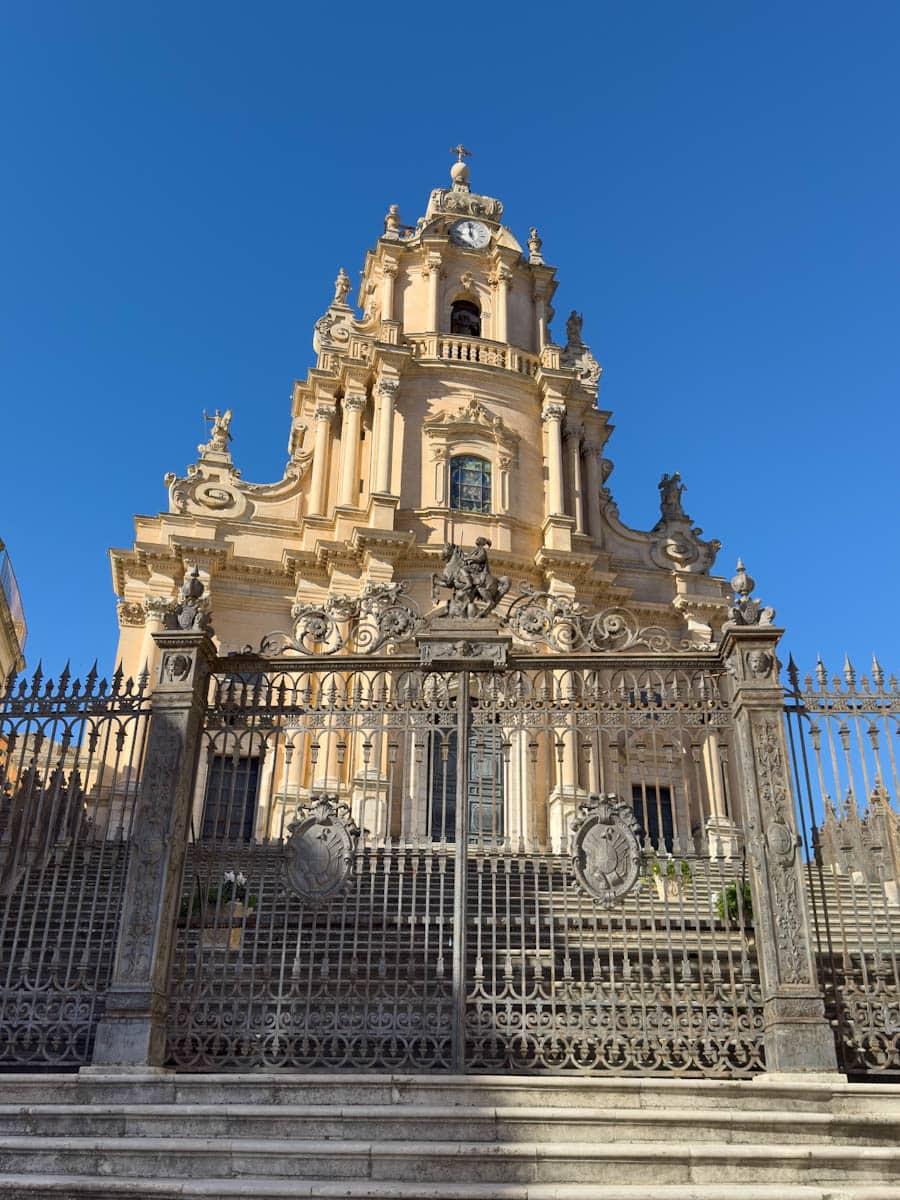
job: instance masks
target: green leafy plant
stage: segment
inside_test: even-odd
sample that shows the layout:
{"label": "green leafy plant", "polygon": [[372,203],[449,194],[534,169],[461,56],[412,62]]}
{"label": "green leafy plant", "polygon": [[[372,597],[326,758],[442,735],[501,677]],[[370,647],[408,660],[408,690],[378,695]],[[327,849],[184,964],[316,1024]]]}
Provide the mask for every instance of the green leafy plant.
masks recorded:
{"label": "green leafy plant", "polygon": [[243,872],[225,871],[222,884],[210,886],[204,894],[201,887],[201,881],[197,879],[191,896],[182,899],[179,912],[181,919],[199,915],[205,910],[209,911],[234,902],[244,902],[249,909],[255,909],[257,902],[257,895],[247,892],[247,879]]}
{"label": "green leafy plant", "polygon": [[735,925],[739,924],[742,914],[744,926],[749,926],[753,924],[753,912],[751,892],[749,881],[744,881],[742,888],[739,893],[739,886],[736,882],[728,884],[721,893],[714,893],[714,900],[717,913],[720,920]]}
{"label": "green leafy plant", "polygon": [[655,878],[675,879],[680,875],[682,883],[688,883],[692,878],[692,873],[689,863],[685,860],[681,860],[680,864],[676,864],[675,860],[671,858],[666,859],[664,867],[661,861],[657,856],[652,863],[651,872]]}

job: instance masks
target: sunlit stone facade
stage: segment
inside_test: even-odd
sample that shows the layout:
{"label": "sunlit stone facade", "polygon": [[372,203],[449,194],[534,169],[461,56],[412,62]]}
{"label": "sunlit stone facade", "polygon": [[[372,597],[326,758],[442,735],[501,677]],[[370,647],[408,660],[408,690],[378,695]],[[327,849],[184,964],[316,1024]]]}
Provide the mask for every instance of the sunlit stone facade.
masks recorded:
{"label": "sunlit stone facade", "polygon": [[[729,588],[710,572],[719,543],[703,540],[682,507],[680,477],[665,475],[660,483],[660,520],[647,532],[623,524],[608,484],[612,463],[603,455],[612,427],[598,396],[602,369],[582,336],[582,316],[572,311],[559,343],[550,332],[557,270],[544,261],[542,241],[533,227],[523,245],[503,222],[503,204],[470,189],[468,166],[460,159],[452,168],[450,186],[432,191],[423,217],[406,226],[392,205],[373,249],[367,252],[355,308],[350,302],[350,276],[341,268],[331,302],[312,332],[316,363],[293,387],[286,469],[275,483],[247,483],[239,473],[241,412],[216,416],[209,437],[185,475],[168,474],[168,511],[136,520],[136,539],[131,549],[111,551],[114,589],[119,598],[120,656],[127,673],[158,669],[154,640],[188,570],[200,570],[221,653],[255,649],[272,630],[290,631],[296,609],[358,595],[369,586],[401,581],[423,614],[435,606],[432,577],[442,571],[446,544],[471,547],[488,538],[491,571],[511,580],[510,601],[523,585],[609,616],[611,630],[661,631],[680,652],[709,652],[729,614]],[[295,800],[315,789],[340,790],[359,808],[359,790],[367,791],[386,833],[420,836],[426,830],[429,784],[427,763],[400,797],[390,797],[386,762],[335,761],[333,754],[316,765],[268,761],[262,794]],[[542,835],[561,845],[576,801],[598,785],[573,746],[564,746],[540,805]],[[504,783],[505,833],[515,836],[535,804],[523,747],[514,748]],[[705,823],[728,822],[719,753],[712,732],[703,753]],[[258,834],[272,829],[272,806],[255,817]],[[696,830],[697,814],[683,811],[680,825]]]}

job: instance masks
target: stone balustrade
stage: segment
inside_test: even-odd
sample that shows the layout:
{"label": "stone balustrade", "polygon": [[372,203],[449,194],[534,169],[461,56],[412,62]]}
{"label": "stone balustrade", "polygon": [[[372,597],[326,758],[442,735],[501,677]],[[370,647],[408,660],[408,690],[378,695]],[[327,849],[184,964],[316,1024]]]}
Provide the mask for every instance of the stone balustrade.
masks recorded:
{"label": "stone balustrade", "polygon": [[456,335],[429,334],[409,339],[414,358],[420,361],[450,361],[459,365],[470,364],[474,366],[498,368],[533,377],[537,374],[540,363],[540,357],[522,349],[498,342],[485,339]]}

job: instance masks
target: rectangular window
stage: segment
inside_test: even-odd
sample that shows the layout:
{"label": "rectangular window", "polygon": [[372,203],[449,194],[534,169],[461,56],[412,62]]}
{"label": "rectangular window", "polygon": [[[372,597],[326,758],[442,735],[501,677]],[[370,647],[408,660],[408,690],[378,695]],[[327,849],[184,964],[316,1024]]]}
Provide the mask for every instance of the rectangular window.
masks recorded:
{"label": "rectangular window", "polygon": [[487,513],[491,511],[491,464],[488,460],[472,455],[460,455],[451,458],[450,483],[450,507],[456,510]]}
{"label": "rectangular window", "polygon": [[674,828],[671,795],[670,790],[667,786],[645,786],[634,784],[632,790],[633,806],[636,819],[641,831],[642,842],[648,838],[654,850],[672,851],[674,836]]}
{"label": "rectangular window", "polygon": [[253,837],[259,785],[260,761],[258,757],[239,757],[215,755],[210,761],[204,803],[202,827],[202,840],[208,842],[250,842]]}

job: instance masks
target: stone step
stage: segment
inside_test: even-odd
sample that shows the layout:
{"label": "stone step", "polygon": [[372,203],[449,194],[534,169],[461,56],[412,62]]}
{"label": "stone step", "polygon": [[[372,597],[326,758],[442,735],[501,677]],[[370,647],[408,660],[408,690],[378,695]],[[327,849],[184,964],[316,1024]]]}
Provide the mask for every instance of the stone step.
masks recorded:
{"label": "stone step", "polygon": [[7,1200],[110,1200],[124,1196],[147,1200],[180,1200],[196,1196],[208,1200],[338,1200],[900,1200],[900,1187],[887,1185],[795,1185],[756,1183],[648,1185],[642,1184],[511,1184],[411,1183],[364,1180],[301,1179],[281,1180],[268,1177],[200,1178],[179,1181],[132,1178],[114,1179],[104,1176],[81,1176],[0,1174],[0,1194]]}
{"label": "stone step", "polygon": [[749,1143],[761,1140],[774,1144],[852,1142],[856,1145],[900,1144],[900,1115],[805,1113],[689,1107],[643,1108],[555,1107],[550,1121],[545,1107],[433,1106],[418,1104],[369,1105],[235,1104],[221,1104],[0,1104],[0,1135],[54,1137],[80,1136],[157,1138],[186,1136],[197,1138],[289,1139],[301,1131],[304,1138],[383,1142],[412,1140],[582,1143],[609,1144],[615,1141],[672,1141]]}
{"label": "stone step", "polygon": [[0,1136],[0,1172],[108,1175],[161,1178],[257,1175],[417,1182],[546,1183],[561,1181],[599,1184],[624,1177],[633,1183],[712,1183],[726,1180],[789,1183],[900,1183],[900,1147],[825,1144],[637,1142],[594,1143],[421,1141],[319,1140],[309,1138],[45,1137]]}
{"label": "stone step", "polygon": [[813,1078],[759,1075],[749,1080],[622,1076],[409,1074],[382,1072],[324,1072],[264,1071],[200,1074],[134,1071],[122,1074],[89,1067],[78,1074],[0,1073],[0,1103],[6,1106],[149,1105],[331,1105],[351,1110],[359,1105],[493,1108],[501,1112],[508,1108],[572,1109],[663,1110],[671,1108],[770,1113],[775,1112],[848,1114],[869,1113],[900,1120],[900,1088],[878,1083],[848,1084],[839,1075]]}
{"label": "stone step", "polygon": [[0,1194],[7,1200],[112,1200],[124,1196],[146,1200],[180,1200],[195,1197],[211,1200],[331,1200],[900,1200],[900,1187],[887,1185],[795,1185],[739,1182],[724,1184],[517,1184],[407,1183],[394,1181],[313,1179],[278,1180],[270,1177],[200,1178],[181,1181],[91,1176],[0,1174]]}

